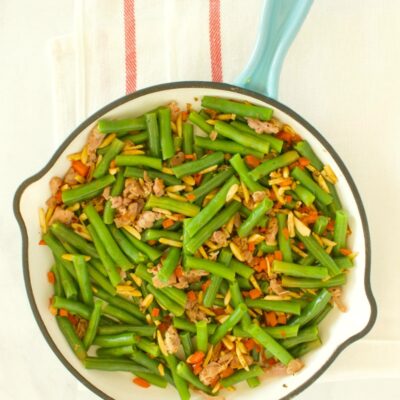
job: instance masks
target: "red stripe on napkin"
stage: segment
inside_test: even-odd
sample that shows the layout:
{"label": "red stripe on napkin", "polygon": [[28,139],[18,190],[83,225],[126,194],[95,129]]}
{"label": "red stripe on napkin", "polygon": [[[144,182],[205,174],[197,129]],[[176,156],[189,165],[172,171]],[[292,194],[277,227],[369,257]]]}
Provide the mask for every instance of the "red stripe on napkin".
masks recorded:
{"label": "red stripe on napkin", "polygon": [[216,82],[220,82],[223,80],[222,69],[221,41],[221,35],[220,12],[220,0],[209,0],[209,39],[210,43],[211,65],[212,81]]}
{"label": "red stripe on napkin", "polygon": [[126,80],[126,94],[133,93],[136,89],[137,70],[136,59],[136,43],[135,20],[135,0],[124,0],[124,14],[125,36],[125,58]]}

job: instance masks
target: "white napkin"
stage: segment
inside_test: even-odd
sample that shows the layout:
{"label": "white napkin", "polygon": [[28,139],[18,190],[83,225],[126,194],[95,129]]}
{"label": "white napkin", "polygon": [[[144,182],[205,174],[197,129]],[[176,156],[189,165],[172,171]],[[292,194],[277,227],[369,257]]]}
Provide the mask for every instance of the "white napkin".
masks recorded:
{"label": "white napkin", "polygon": [[[55,38],[50,45],[52,65],[54,120],[54,143],[57,147],[72,130],[87,117],[101,107],[131,91],[161,83],[185,80],[221,80],[231,83],[246,64],[253,48],[263,1],[223,0],[76,0],[75,5],[75,23],[73,35]],[[400,354],[400,341],[363,339],[346,350],[318,382],[331,382],[354,379],[400,378],[400,371],[396,354]],[[220,37],[221,48],[215,41],[210,41],[210,30],[212,30],[214,39]],[[384,338],[389,336],[375,334],[374,339]],[[380,354],[390,355],[383,359]],[[371,362],[371,352],[375,354]]]}

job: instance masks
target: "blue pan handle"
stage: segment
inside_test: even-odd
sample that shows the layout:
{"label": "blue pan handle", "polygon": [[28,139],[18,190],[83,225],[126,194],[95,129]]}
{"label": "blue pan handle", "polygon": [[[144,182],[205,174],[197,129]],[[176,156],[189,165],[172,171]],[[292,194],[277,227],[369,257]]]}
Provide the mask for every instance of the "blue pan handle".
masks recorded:
{"label": "blue pan handle", "polygon": [[238,86],[261,93],[273,98],[277,98],[278,90],[279,78],[283,61],[289,47],[300,28],[314,0],[265,0],[265,3],[260,25],[257,42],[249,62],[242,73],[238,76],[234,83]]}

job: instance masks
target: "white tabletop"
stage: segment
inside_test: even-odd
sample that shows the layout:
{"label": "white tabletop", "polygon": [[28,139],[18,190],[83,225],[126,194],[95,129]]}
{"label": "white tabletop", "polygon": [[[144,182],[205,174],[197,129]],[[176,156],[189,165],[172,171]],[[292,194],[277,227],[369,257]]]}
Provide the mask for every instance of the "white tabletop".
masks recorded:
{"label": "white tabletop", "polygon": [[[358,394],[365,400],[384,396],[385,400],[399,399],[400,359],[400,286],[399,247],[400,141],[400,78],[400,2],[393,0],[317,0],[306,24],[297,38],[286,59],[281,79],[280,100],[294,109],[317,127],[335,148],[352,173],[366,207],[372,238],[372,284],[379,308],[378,320],[372,332],[341,355],[318,382],[298,397],[303,400],[324,399],[353,399]],[[0,118],[1,124],[0,169],[2,173],[0,233],[0,316],[0,399],[61,400],[89,400],[97,397],[76,381],[50,350],[40,332],[29,307],[22,275],[20,233],[12,212],[12,201],[17,185],[44,165],[60,143],[54,143],[52,111],[48,41],[56,36],[70,33],[73,25],[73,3],[68,0],[43,0],[39,2],[3,0],[0,15],[0,46],[2,57],[0,68]]]}

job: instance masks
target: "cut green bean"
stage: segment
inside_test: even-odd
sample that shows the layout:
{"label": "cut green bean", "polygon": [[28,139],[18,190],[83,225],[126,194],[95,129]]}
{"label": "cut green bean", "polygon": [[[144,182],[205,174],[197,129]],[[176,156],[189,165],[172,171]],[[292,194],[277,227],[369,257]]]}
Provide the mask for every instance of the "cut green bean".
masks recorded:
{"label": "cut green bean", "polygon": [[254,169],[249,173],[250,177],[254,180],[258,180],[262,177],[267,176],[272,172],[278,169],[289,165],[296,161],[299,157],[299,154],[295,151],[289,151],[274,158],[268,160],[262,163]]}
{"label": "cut green bean", "polygon": [[59,297],[54,295],[52,303],[52,306],[57,309],[64,309],[73,314],[78,315],[83,318],[89,320],[91,315],[91,308],[85,304],[77,301]]}
{"label": "cut green bean", "polygon": [[141,366],[128,359],[114,358],[87,357],[84,362],[85,369],[90,369],[108,371],[121,371],[134,373],[134,374],[142,372],[148,372],[148,369]]}
{"label": "cut green bean", "polygon": [[138,348],[142,350],[146,353],[153,357],[158,357],[160,354],[160,350],[158,345],[152,341],[149,340],[142,337],[136,345]]}
{"label": "cut green bean", "polygon": [[233,185],[239,185],[239,182],[235,176],[232,176],[222,187],[205,207],[195,216],[189,221],[185,227],[185,229],[188,233],[191,238],[214,217],[226,203],[226,199],[229,192]]}
{"label": "cut green bean", "polygon": [[124,146],[124,142],[121,141],[117,139],[114,139],[111,144],[108,150],[104,155],[100,162],[101,163],[98,163],[93,173],[93,177],[97,179],[105,175],[108,171],[111,162],[121,151]]}
{"label": "cut green bean", "polygon": [[93,343],[95,345],[105,348],[111,348],[125,346],[130,346],[137,343],[137,339],[133,333],[122,333],[115,335],[97,335]]}
{"label": "cut green bean", "polygon": [[308,266],[291,263],[275,260],[274,261],[272,266],[274,272],[295,277],[307,278],[318,279],[325,279],[329,276],[327,268],[314,266]]}
{"label": "cut green bean", "polygon": [[313,233],[314,231],[317,235],[321,235],[324,233],[327,226],[329,222],[329,217],[323,215],[319,215],[313,227]]}
{"label": "cut green bean", "polygon": [[83,339],[83,343],[86,350],[91,346],[97,333],[100,320],[102,311],[102,303],[101,301],[97,301],[94,303],[94,307],[90,317],[88,326]]}
{"label": "cut green bean", "polygon": [[154,112],[149,113],[145,114],[145,118],[149,137],[148,141],[150,154],[154,157],[159,158],[161,157],[161,152],[160,137],[158,123],[157,118],[157,114]]}
{"label": "cut green bean", "polygon": [[122,357],[131,355],[133,351],[133,349],[132,345],[128,345],[126,346],[103,348],[99,347],[96,351],[96,353],[98,357]]}
{"label": "cut green bean", "polygon": [[128,141],[132,142],[135,145],[141,144],[147,142],[149,139],[149,133],[146,131],[142,131],[144,132],[140,132],[133,135],[125,135],[123,138],[125,142]]}
{"label": "cut green bean", "polygon": [[167,362],[169,368],[172,374],[173,381],[181,399],[182,400],[190,400],[190,394],[187,381],[180,376],[178,375],[177,370],[178,360],[172,355],[166,355],[165,358]]}
{"label": "cut green bean", "polygon": [[254,299],[246,298],[245,302],[248,308],[256,308],[268,311],[282,312],[296,315],[300,315],[301,309],[300,305],[291,301],[279,300],[276,301],[274,300]]}
{"label": "cut green bean", "polygon": [[[231,303],[235,309],[236,308],[240,306],[239,305],[244,303],[243,297],[240,288],[239,282],[237,280],[234,282],[230,283],[229,287],[231,298]],[[243,314],[242,319],[240,322],[242,327],[245,328],[249,323],[250,325],[251,321],[250,315],[247,312]]]}
{"label": "cut green bean", "polygon": [[[297,336],[300,325],[299,324],[291,326],[290,325],[271,327],[263,327],[262,329],[267,333],[274,339],[282,339],[289,338]],[[233,335],[235,336],[247,338],[252,336],[248,332],[241,327],[235,326],[233,330]]]}
{"label": "cut green bean", "polygon": [[209,387],[203,384],[200,380],[185,363],[181,361],[177,364],[176,371],[179,376],[191,384],[195,387],[205,392],[206,393],[211,393],[211,391]]}
{"label": "cut green bean", "polygon": [[220,383],[221,385],[222,386],[226,388],[234,385],[248,379],[256,378],[264,374],[263,370],[260,366],[256,365],[255,366],[251,366],[248,371],[244,370],[240,370],[238,371],[226,378],[221,379]]}
{"label": "cut green bean", "polygon": [[287,229],[287,215],[285,214],[279,213],[281,214],[277,214],[278,224],[278,242],[279,250],[282,252],[283,260],[287,262],[292,262],[293,260],[292,252],[290,244],[290,238],[288,238],[285,234],[285,229]]}
{"label": "cut green bean", "polygon": [[103,314],[110,316],[126,324],[137,325],[142,325],[144,322],[135,317],[131,314],[124,310],[118,307],[114,306],[110,304],[107,304],[107,305],[103,307]]}
{"label": "cut green bean", "polygon": [[158,273],[158,278],[162,281],[167,283],[170,277],[174,272],[179,262],[181,255],[181,248],[171,247],[168,252],[167,256],[166,257],[162,262],[162,266]]}
{"label": "cut green bean", "polygon": [[58,257],[55,257],[57,266],[59,273],[63,290],[67,299],[75,300],[78,296],[78,292],[77,287],[74,280],[71,275],[65,267],[64,265]]}
{"label": "cut green bean", "polygon": [[69,205],[85,200],[89,200],[97,196],[102,193],[103,189],[112,184],[115,180],[114,176],[110,175],[107,175],[100,178],[79,186],[75,188],[69,189],[62,191],[62,200],[64,204]]}
{"label": "cut green bean", "polygon": [[[174,317],[173,320],[173,326],[178,329],[182,330],[195,334],[196,332],[196,328],[195,324],[183,318]],[[216,329],[216,325],[211,323],[207,325],[208,333],[210,336],[214,333]]]}
{"label": "cut green bean", "polygon": [[310,342],[303,343],[298,345],[292,349],[291,350],[292,355],[297,358],[301,357],[306,354],[315,349],[319,348],[322,344],[321,340],[319,338],[315,340]]}
{"label": "cut green bean", "polygon": [[274,111],[270,108],[237,102],[217,97],[207,96],[203,96],[201,105],[203,107],[218,111],[225,113],[229,113],[238,115],[242,117],[256,118],[262,120],[270,120]]}
{"label": "cut green bean", "polygon": [[154,179],[158,178],[163,180],[165,184],[170,185],[177,185],[182,184],[181,180],[172,175],[166,174],[158,171],[152,170],[146,170],[135,167],[127,167],[124,174],[125,177],[140,178],[144,178],[144,173],[146,172],[149,177],[149,178]]}
{"label": "cut green bean", "polygon": [[323,310],[305,325],[306,326],[318,326],[325,318],[330,312],[333,308],[333,305],[330,303],[328,303]]}
{"label": "cut green bean", "polygon": [[201,208],[193,204],[177,200],[167,197],[157,197],[151,194],[145,205],[145,209],[160,208],[185,215],[191,217],[197,215]]}
{"label": "cut green bean", "polygon": [[182,239],[182,232],[177,232],[162,230],[151,229],[147,229],[147,230],[143,232],[141,236],[142,240],[147,241],[158,240],[161,238],[165,238],[177,241],[181,241]]}
{"label": "cut green bean", "polygon": [[152,168],[156,170],[162,170],[162,163],[161,159],[155,157],[151,157],[142,155],[120,155],[115,158],[116,166],[126,166],[131,167],[140,166]]}
{"label": "cut green bean", "polygon": [[197,350],[202,352],[206,354],[208,349],[208,338],[207,321],[203,320],[201,321],[196,322],[196,338]]}
{"label": "cut green bean", "polygon": [[273,202],[269,198],[265,198],[254,208],[246,220],[242,222],[238,230],[238,235],[241,237],[249,236],[252,230],[257,226],[261,219],[265,216],[266,212],[270,210],[273,206]]}
{"label": "cut green bean", "polygon": [[169,298],[166,294],[159,290],[153,287],[152,285],[148,284],[146,287],[148,291],[152,294],[157,302],[162,308],[166,309],[172,313],[177,316],[181,316],[184,312],[184,307],[183,307]]}
{"label": "cut green bean", "polygon": [[334,230],[334,235],[333,239],[336,244],[333,251],[336,256],[341,255],[340,249],[346,248],[347,227],[348,225],[348,217],[347,213],[343,210],[336,211]]}
{"label": "cut green bean", "polygon": [[307,288],[311,289],[335,287],[344,285],[346,282],[346,274],[339,274],[327,280],[322,280],[302,278],[294,278],[287,276],[282,276],[282,286],[286,287],[299,288]]}
{"label": "cut green bean", "polygon": [[237,274],[247,279],[248,279],[254,274],[254,270],[250,267],[240,262],[235,259],[232,259],[229,265],[229,268]]}
{"label": "cut green bean", "polygon": [[333,200],[331,195],[323,190],[310,176],[308,173],[296,166],[291,172],[292,177],[298,181],[311,192],[315,195],[316,199],[318,199],[322,204],[327,205],[331,204]]}
{"label": "cut green bean", "polygon": [[338,257],[334,258],[334,260],[337,266],[341,269],[345,269],[352,268],[354,265],[353,260],[350,258],[346,256],[341,256],[343,257]]}
{"label": "cut green bean", "polygon": [[75,269],[78,283],[83,302],[87,305],[91,307],[94,305],[93,298],[92,287],[91,289],[90,279],[88,271],[88,266],[85,260],[83,255],[73,255],[73,262]]}
{"label": "cut green bean", "polygon": [[259,151],[264,154],[268,153],[270,148],[270,144],[259,137],[242,131],[238,130],[232,126],[225,122],[221,121],[216,121],[214,127],[218,134],[227,138],[243,146]]}
{"label": "cut green bean", "polygon": [[312,326],[301,329],[296,337],[284,339],[279,343],[287,349],[290,349],[296,346],[301,343],[308,342],[315,340],[318,338],[319,331],[317,326]]}
{"label": "cut green bean", "polygon": [[175,154],[175,150],[174,145],[171,128],[171,112],[170,108],[166,107],[161,107],[158,111],[159,126],[162,157],[163,160],[166,160],[170,158]]}
{"label": "cut green bean", "polygon": [[246,147],[238,143],[232,141],[226,140],[222,140],[218,139],[214,140],[198,136],[195,136],[195,142],[196,146],[209,150],[216,151],[222,151],[226,153],[235,154],[237,153],[243,155],[252,155],[260,159],[264,158],[263,157],[263,153],[254,149]]}
{"label": "cut green bean", "polygon": [[[116,176],[116,179],[112,187],[110,192],[110,196],[113,197],[120,196],[124,188],[124,181],[125,183],[124,174],[124,168],[120,168]],[[108,199],[104,207],[103,216],[103,220],[105,224],[110,224],[113,222],[115,213],[115,208],[112,207],[112,200]]]}
{"label": "cut green bean", "polygon": [[315,200],[315,197],[313,193],[303,186],[299,184],[297,184],[294,190],[294,191],[298,197],[306,206],[310,206]]}
{"label": "cut green bean", "polygon": [[110,335],[122,333],[129,332],[133,333],[138,336],[153,337],[156,331],[156,327],[148,325],[139,326],[129,325],[114,325],[110,326],[100,326],[98,329],[98,335]]}
{"label": "cut green bean", "polygon": [[111,133],[115,133],[135,131],[139,131],[145,129],[146,125],[144,117],[137,117],[139,118],[130,119],[108,120],[98,120],[98,128],[100,132],[104,134]]}
{"label": "cut green bean", "polygon": [[194,135],[193,132],[193,125],[192,125],[188,123],[184,123],[183,126],[183,133],[182,131],[183,139],[183,151],[185,155],[188,155],[193,154]]}
{"label": "cut green bean", "polygon": [[116,291],[114,287],[106,277],[93,267],[89,263],[88,269],[89,275],[91,279],[96,285],[100,287],[110,295],[115,295]]}
{"label": "cut green bean", "polygon": [[247,378],[246,380],[249,387],[252,388],[258,387],[261,383],[258,377],[249,377],[251,378]]}
{"label": "cut green bean", "polygon": [[[180,337],[181,342],[185,355],[186,359],[188,357],[194,352],[193,347],[191,335],[189,332],[184,332],[179,335]],[[207,333],[208,335],[208,331],[207,329]]]}
{"label": "cut green bean", "polygon": [[85,360],[86,356],[86,352],[84,346],[82,342],[77,335],[74,328],[72,324],[67,317],[63,317],[57,316],[56,318],[58,325],[60,329],[67,341],[70,347],[77,357],[81,361]]}
{"label": "cut green bean", "polygon": [[213,126],[207,123],[205,118],[198,113],[194,111],[192,111],[189,115],[189,119],[192,123],[200,128],[205,132],[209,134],[212,132],[213,128]]}
{"label": "cut green bean", "polygon": [[136,249],[147,256],[153,262],[161,257],[162,253],[162,252],[155,248],[143,242],[132,235],[127,231],[126,230],[122,230],[122,232],[126,237],[133,245]]}
{"label": "cut green bean", "polygon": [[302,156],[308,159],[313,167],[320,171],[323,169],[323,164],[316,155],[311,147],[307,141],[300,141],[293,146]]}
{"label": "cut green bean", "polygon": [[251,192],[264,191],[266,188],[254,180],[253,180],[249,174],[249,171],[243,160],[238,153],[236,155],[232,157],[229,161],[232,166],[238,174],[241,180]]}
{"label": "cut green bean", "polygon": [[54,275],[55,282],[54,283],[54,293],[55,295],[60,297],[64,297],[64,290],[62,284],[58,266],[56,261],[56,263],[52,266],[51,271]]}
{"label": "cut green bean", "polygon": [[194,257],[190,256],[186,256],[184,262],[186,268],[191,269],[195,269],[204,270],[213,274],[221,277],[230,281],[234,281],[235,273],[231,269],[227,268],[224,264],[213,261],[208,260]]}
{"label": "cut green bean", "polygon": [[185,176],[194,174],[204,170],[215,165],[221,164],[224,160],[224,153],[220,152],[215,152],[197,160],[184,163],[177,166],[171,168],[177,178],[181,178]]}

